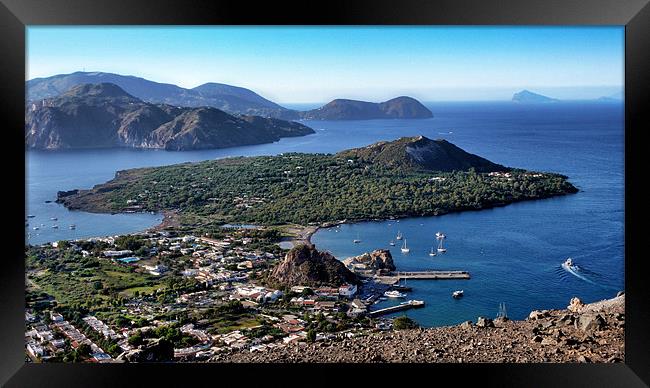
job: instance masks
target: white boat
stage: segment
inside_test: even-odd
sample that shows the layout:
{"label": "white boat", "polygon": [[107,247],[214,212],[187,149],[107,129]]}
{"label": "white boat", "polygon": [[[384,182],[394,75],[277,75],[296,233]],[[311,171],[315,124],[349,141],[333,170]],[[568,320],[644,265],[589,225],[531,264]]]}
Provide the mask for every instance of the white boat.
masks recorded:
{"label": "white boat", "polygon": [[433,247],[431,247],[431,249],[429,253],[429,256],[436,256],[436,253]]}
{"label": "white boat", "polygon": [[[447,249],[443,248],[442,243],[445,239],[445,235],[439,232],[437,233],[436,234],[436,238],[440,241],[438,244],[438,252],[443,253],[447,252]],[[439,234],[441,235],[438,235]]]}
{"label": "white boat", "polygon": [[39,230],[39,228],[40,227],[37,226],[33,227],[33,230]]}
{"label": "white boat", "polygon": [[359,237],[359,234],[357,234],[357,239],[355,239],[354,238],[353,243],[359,243],[362,241]]}
{"label": "white boat", "polygon": [[403,236],[401,232],[399,230],[396,237],[397,240],[402,240],[403,238]]}
{"label": "white boat", "polygon": [[404,239],[404,243],[402,249],[401,247],[401,252],[404,253],[409,253],[410,251],[411,250],[407,247],[406,240],[407,239]]}
{"label": "white boat", "polygon": [[52,225],[53,230],[54,229],[58,229],[58,225]]}
{"label": "white boat", "polygon": [[75,228],[76,230],[76,225],[75,224],[71,224],[69,227],[69,228],[74,230]]}
{"label": "white boat", "polygon": [[395,246],[396,245],[394,241],[390,241],[390,243],[388,243],[392,246]]}
{"label": "white boat", "polygon": [[51,218],[50,219],[50,220],[55,221],[59,220],[57,219],[59,218],[53,217]]}
{"label": "white boat", "polygon": [[387,291],[383,294],[387,297],[390,298],[405,298],[407,294],[401,293],[398,291]]}
{"label": "white boat", "polygon": [[459,298],[463,296],[463,290],[457,290],[452,293],[452,296],[455,298]]}
{"label": "white boat", "polygon": [[562,267],[569,271],[574,272],[578,269],[578,266],[577,265],[573,263],[572,258],[568,257],[562,264]]}

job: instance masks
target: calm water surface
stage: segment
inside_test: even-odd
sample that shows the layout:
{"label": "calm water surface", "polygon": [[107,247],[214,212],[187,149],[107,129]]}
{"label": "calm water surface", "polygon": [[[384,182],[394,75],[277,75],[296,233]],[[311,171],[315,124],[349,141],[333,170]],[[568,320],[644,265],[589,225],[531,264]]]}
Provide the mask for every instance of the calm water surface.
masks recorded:
{"label": "calm water surface", "polygon": [[[72,212],[53,202],[57,191],[89,187],[113,178],[116,170],[236,156],[272,155],[284,152],[334,152],[375,142],[422,134],[431,138],[444,138],[464,149],[505,165],[565,174],[582,191],[576,195],[511,205],[496,209],[434,217],[354,224],[319,231],[311,238],[318,248],[328,250],[341,259],[378,248],[391,248],[399,270],[456,269],[471,271],[472,279],[467,281],[411,281],[409,298],[426,300],[427,307],[406,313],[425,326],[432,326],[456,323],[480,315],[495,316],[500,302],[505,302],[510,317],[521,318],[533,308],[561,308],[575,295],[587,301],[610,297],[624,287],[623,230],[624,213],[623,190],[624,163],[623,105],[618,103],[568,103],[528,106],[505,103],[428,103],[435,117],[425,120],[305,121],[317,134],[296,138],[287,138],[272,144],[225,149],[178,152],[121,149],[26,153],[28,214],[33,214],[26,231],[32,244],[58,240],[127,233],[143,230],[160,222],[161,215],[143,214],[106,215]],[[431,258],[428,254],[437,230],[446,232],[448,253]],[[406,256],[387,244],[399,230],[406,236],[411,252]],[[580,278],[561,270],[560,264],[569,255],[582,269]],[[466,296],[459,300],[451,299],[451,291],[463,288]],[[358,232],[363,242],[359,244],[352,243]]]}

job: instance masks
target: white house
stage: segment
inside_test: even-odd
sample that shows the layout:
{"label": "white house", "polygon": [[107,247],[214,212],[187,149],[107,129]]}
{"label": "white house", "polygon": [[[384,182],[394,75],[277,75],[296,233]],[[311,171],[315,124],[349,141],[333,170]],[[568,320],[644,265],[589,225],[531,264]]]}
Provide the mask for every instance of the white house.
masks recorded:
{"label": "white house", "polygon": [[355,285],[345,284],[340,287],[339,288],[339,295],[347,298],[351,298],[357,291],[357,286]]}

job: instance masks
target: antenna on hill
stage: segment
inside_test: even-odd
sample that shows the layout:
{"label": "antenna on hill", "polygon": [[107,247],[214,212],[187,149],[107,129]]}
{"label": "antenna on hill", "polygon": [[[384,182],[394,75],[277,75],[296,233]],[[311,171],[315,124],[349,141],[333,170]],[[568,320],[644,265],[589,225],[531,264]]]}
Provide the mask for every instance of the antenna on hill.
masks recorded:
{"label": "antenna on hill", "polygon": [[507,318],[507,312],[505,304],[505,302],[501,302],[499,306],[499,311],[497,315],[497,318]]}

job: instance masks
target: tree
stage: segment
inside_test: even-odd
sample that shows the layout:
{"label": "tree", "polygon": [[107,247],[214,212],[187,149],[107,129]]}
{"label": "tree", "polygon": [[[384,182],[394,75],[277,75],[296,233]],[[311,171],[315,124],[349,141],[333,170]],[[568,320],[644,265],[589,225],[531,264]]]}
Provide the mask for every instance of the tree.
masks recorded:
{"label": "tree", "polygon": [[413,329],[419,327],[417,323],[407,316],[402,316],[395,319],[394,318],[393,324],[393,328],[397,330],[409,329]]}
{"label": "tree", "polygon": [[315,342],[316,338],[316,334],[315,330],[311,329],[309,330],[308,330],[306,338],[308,342]]}
{"label": "tree", "polygon": [[81,343],[76,350],[77,356],[80,358],[84,358],[89,356],[91,351],[91,346],[85,343]]}
{"label": "tree", "polygon": [[142,345],[144,341],[143,338],[142,333],[139,329],[136,333],[129,337],[127,341],[129,345],[136,346]]}

